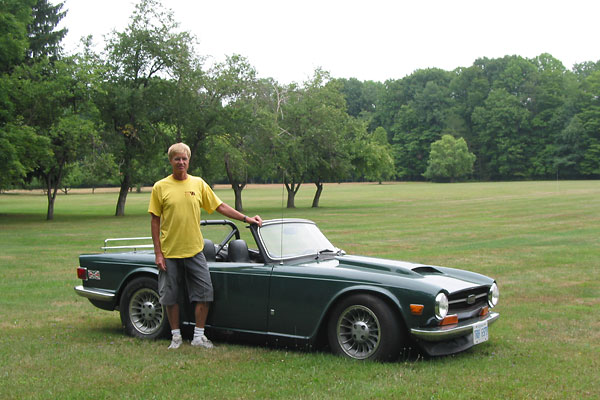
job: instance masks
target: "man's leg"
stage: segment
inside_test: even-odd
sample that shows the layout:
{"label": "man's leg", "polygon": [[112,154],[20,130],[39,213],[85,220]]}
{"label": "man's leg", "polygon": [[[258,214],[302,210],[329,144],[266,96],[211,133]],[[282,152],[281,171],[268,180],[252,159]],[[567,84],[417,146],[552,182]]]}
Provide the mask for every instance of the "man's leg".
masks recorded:
{"label": "man's leg", "polygon": [[173,305],[165,306],[169,323],[171,328],[172,340],[169,349],[176,349],[180,347],[183,342],[179,325],[179,306],[177,302]]}
{"label": "man's leg", "polygon": [[204,328],[210,306],[209,303],[201,302],[196,302],[195,309],[195,317],[196,325],[194,325],[198,328]]}
{"label": "man's leg", "polygon": [[213,300],[213,289],[207,262],[202,252],[195,256],[186,260],[186,266],[188,273],[186,277],[188,286],[188,292],[190,296],[190,301],[195,303],[195,316],[196,326],[194,330],[194,338],[191,344],[194,346],[199,346],[207,348],[213,348],[212,343],[208,340],[204,334],[204,329],[209,310],[210,304]]}
{"label": "man's leg", "polygon": [[179,318],[179,306],[177,302],[177,295],[178,291],[177,282],[178,268],[176,260],[166,259],[167,271],[159,271],[158,285],[161,304],[165,306],[167,317],[171,329],[172,339],[169,349],[178,349],[182,343],[182,339],[181,332],[179,327],[180,323]]}
{"label": "man's leg", "polygon": [[171,330],[180,329],[179,326],[179,305],[180,304],[176,303],[174,304],[165,306],[167,314],[167,316],[170,326]]}
{"label": "man's leg", "polygon": [[204,334],[204,329],[209,309],[209,303],[203,302],[196,302],[195,309],[195,317],[196,325],[194,331],[194,337],[191,343],[192,346],[200,346],[206,348],[212,348],[214,347],[212,343]]}

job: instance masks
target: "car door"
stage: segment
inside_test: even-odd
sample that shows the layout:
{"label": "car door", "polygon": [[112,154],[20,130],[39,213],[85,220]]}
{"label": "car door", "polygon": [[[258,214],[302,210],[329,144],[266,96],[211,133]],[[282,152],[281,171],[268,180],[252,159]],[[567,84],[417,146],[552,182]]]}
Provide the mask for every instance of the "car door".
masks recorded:
{"label": "car door", "polygon": [[259,263],[252,263],[210,262],[209,266],[214,290],[214,301],[211,306],[207,324],[214,328],[245,331],[266,332],[267,328],[268,310],[269,281],[272,269],[271,265]]}
{"label": "car door", "polygon": [[297,264],[276,264],[273,268],[271,283],[269,306],[269,332],[303,338],[308,338],[315,334],[323,314],[334,296],[349,283],[335,277],[332,273],[335,267],[340,264],[336,259],[323,262],[316,262]]}

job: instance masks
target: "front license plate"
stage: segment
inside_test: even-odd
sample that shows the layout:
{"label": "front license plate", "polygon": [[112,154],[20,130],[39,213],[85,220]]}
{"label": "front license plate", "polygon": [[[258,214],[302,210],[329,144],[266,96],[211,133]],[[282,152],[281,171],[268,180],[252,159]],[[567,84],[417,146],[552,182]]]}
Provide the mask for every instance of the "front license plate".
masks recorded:
{"label": "front license plate", "polygon": [[483,321],[478,323],[474,325],[473,330],[473,337],[474,345],[487,341],[489,339],[488,330],[488,326],[487,321]]}

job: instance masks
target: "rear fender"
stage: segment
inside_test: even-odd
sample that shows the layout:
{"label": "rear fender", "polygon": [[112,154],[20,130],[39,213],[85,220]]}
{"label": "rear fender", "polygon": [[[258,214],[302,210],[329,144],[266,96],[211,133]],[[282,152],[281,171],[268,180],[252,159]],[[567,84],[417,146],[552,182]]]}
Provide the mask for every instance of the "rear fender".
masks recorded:
{"label": "rear fender", "polygon": [[116,294],[116,298],[115,309],[118,310],[122,293],[126,286],[130,282],[136,278],[143,276],[154,277],[152,278],[158,279],[158,269],[150,267],[141,267],[132,270],[126,275],[120,283]]}

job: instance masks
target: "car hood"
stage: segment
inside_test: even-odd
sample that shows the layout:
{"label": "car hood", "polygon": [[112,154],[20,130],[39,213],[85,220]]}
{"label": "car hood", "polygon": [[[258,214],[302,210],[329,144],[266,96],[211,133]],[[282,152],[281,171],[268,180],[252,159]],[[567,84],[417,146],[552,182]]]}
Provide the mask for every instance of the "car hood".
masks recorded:
{"label": "car hood", "polygon": [[446,290],[449,294],[471,289],[483,285],[492,285],[493,279],[477,273],[456,269],[422,264],[403,261],[351,255],[343,255],[335,258],[340,262],[338,268],[344,268],[362,271],[369,274],[382,274],[393,280],[394,276],[404,279],[411,279],[419,281],[424,284]]}

